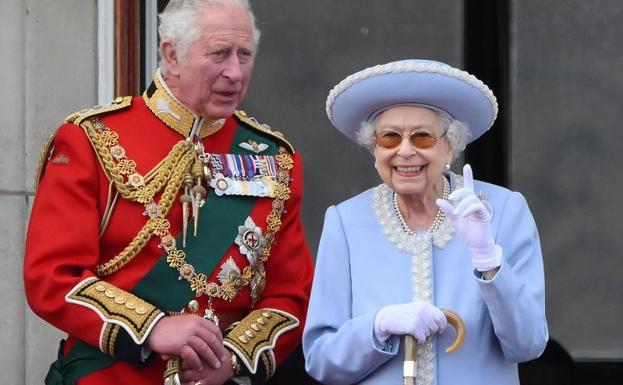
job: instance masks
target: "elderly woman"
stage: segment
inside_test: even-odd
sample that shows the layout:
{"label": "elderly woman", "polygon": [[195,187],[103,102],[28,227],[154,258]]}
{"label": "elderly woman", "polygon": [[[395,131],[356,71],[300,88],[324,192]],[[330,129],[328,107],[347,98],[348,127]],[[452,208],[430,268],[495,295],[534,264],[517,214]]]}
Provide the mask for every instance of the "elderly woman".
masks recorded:
{"label": "elderly woman", "polygon": [[[497,114],[497,101],[487,86],[470,74],[442,63],[418,60],[406,60],[367,68],[344,79],[329,93],[326,111],[333,124],[346,136],[371,149],[381,184],[327,210],[318,252],[315,278],[303,341],[307,371],[324,384],[400,384],[403,376],[404,343],[400,336],[413,336],[418,342],[412,371],[418,385],[518,384],[517,363],[538,357],[546,345],[548,333],[544,310],[544,281],[541,251],[535,223],[523,195],[495,185],[473,180],[471,168],[466,164],[462,176],[450,172],[450,166],[467,144],[476,139],[491,127]],[[443,352],[456,336],[441,309],[450,309],[463,319],[465,328],[464,344],[454,353]]]}

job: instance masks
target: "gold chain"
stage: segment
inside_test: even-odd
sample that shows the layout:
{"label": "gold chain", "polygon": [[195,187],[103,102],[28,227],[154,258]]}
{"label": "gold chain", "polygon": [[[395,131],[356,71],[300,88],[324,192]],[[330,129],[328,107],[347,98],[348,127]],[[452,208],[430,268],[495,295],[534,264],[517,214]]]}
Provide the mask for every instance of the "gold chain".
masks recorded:
{"label": "gold chain", "polygon": [[282,193],[273,200],[271,211],[267,217],[267,231],[265,235],[266,243],[256,264],[245,266],[241,275],[232,270],[227,279],[220,285],[215,282],[209,282],[206,274],[196,272],[194,266],[186,261],[185,251],[177,249],[174,238],[167,231],[162,237],[161,245],[167,252],[167,262],[171,268],[178,270],[180,277],[188,281],[192,290],[196,296],[206,295],[212,298],[216,297],[231,302],[244,286],[248,285],[259,268],[259,264],[266,262],[270,254],[272,244],[278,231],[281,227],[281,215],[283,214],[285,201],[290,198],[290,189],[288,185],[290,181],[289,172],[293,167],[293,161],[291,156],[284,148],[280,146],[280,154],[276,156],[279,169],[277,181]]}

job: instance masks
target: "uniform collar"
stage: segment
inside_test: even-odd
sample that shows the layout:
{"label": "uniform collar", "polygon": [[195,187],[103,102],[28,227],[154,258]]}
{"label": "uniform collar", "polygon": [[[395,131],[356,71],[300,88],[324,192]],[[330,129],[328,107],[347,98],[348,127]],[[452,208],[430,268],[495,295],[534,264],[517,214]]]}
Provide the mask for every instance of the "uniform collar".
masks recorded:
{"label": "uniform collar", "polygon": [[205,119],[195,114],[178,100],[172,93],[162,77],[160,70],[158,70],[155,75],[150,85],[143,94],[144,101],[153,114],[172,129],[185,137],[194,136],[197,132],[201,138],[208,136],[218,131],[224,125],[224,119],[218,120],[210,124],[205,121]]}

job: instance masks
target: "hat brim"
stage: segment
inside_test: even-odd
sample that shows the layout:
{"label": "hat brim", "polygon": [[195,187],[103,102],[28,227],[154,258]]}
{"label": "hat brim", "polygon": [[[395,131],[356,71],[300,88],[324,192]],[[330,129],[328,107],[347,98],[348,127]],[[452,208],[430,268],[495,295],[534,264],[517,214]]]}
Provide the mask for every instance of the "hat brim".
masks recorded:
{"label": "hat brim", "polygon": [[380,111],[386,110],[394,106],[412,104],[446,112],[455,119],[467,124],[470,131],[469,143],[478,138],[491,127],[497,115],[497,102],[491,90],[482,82],[468,73],[441,63],[419,60],[408,60],[372,67],[356,73],[343,80],[331,91],[327,100],[327,115],[337,129],[352,140],[356,141],[356,136],[362,122],[368,121]]}

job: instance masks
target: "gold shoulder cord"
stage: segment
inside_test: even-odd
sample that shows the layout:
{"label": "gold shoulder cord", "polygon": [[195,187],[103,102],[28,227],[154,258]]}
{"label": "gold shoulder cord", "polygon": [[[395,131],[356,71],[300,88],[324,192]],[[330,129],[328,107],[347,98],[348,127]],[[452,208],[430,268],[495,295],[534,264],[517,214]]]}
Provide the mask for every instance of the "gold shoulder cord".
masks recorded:
{"label": "gold shoulder cord", "polygon": [[[108,175],[124,198],[144,204],[152,200],[154,195],[170,180],[173,173],[179,170],[179,165],[183,158],[189,158],[194,159],[193,144],[184,140],[177,143],[156,170],[153,179],[145,184],[145,178],[136,172],[136,163],[126,158],[124,149],[118,145],[118,133],[109,130],[100,120],[94,119],[82,123],[96,150]],[[128,183],[124,181],[124,175],[127,175]]]}
{"label": "gold shoulder cord", "polygon": [[[147,183],[144,177],[136,172],[136,163],[132,160],[126,158],[124,149],[118,143],[118,133],[109,130],[100,120],[93,118],[81,124],[89,137],[107,174],[121,195],[126,199],[144,204],[152,202],[154,195],[165,187],[158,205],[165,216],[172,206],[175,197],[183,182],[185,174],[194,160],[195,156],[192,144],[186,141],[179,141],[167,156],[153,172],[153,178]],[[114,273],[129,263],[143,248],[162,224],[162,219],[150,217],[144,226],[125,249],[111,260],[96,267],[96,275],[101,276],[106,276]],[[125,181],[123,176],[127,176],[127,184]]]}

